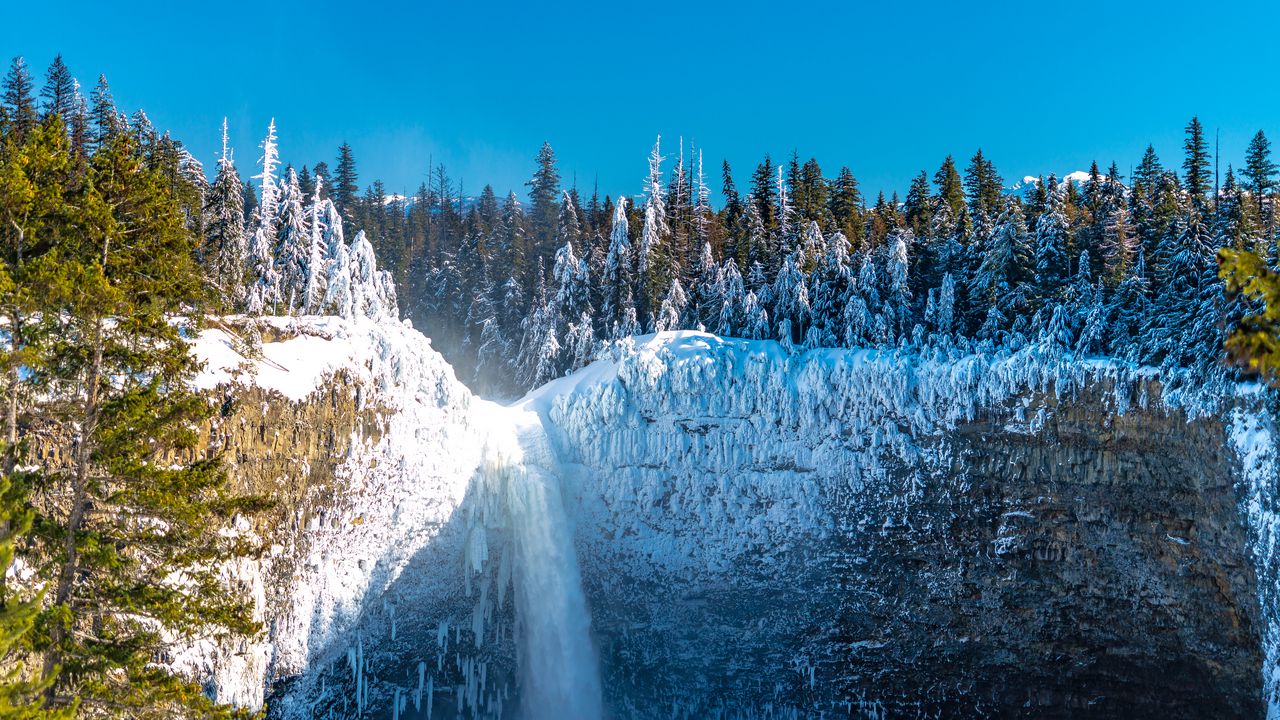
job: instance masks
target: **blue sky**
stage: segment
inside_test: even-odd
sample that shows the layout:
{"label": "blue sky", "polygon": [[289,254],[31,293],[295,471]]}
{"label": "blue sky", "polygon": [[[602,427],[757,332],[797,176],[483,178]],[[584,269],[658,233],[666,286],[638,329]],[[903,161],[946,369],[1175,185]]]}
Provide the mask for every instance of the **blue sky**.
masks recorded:
{"label": "blue sky", "polygon": [[980,146],[1010,183],[1026,174],[1084,169],[1094,157],[1104,166],[1114,158],[1125,172],[1151,141],[1168,165],[1180,160],[1181,129],[1193,113],[1221,137],[1223,162],[1239,162],[1247,141],[1258,128],[1280,137],[1280,95],[1271,84],[1269,50],[1280,21],[1280,4],[1259,2],[1204,3],[962,3],[921,0],[898,8],[889,3],[578,3],[344,3],[226,2],[214,3],[129,3],[129,10],[112,10],[109,3],[20,3],[0,24],[0,54],[25,56],[39,75],[58,51],[87,88],[104,72],[123,110],[145,109],[157,125],[172,130],[209,166],[216,159],[221,119],[228,116],[241,172],[258,157],[257,145],[271,116],[277,119],[284,158],[299,165],[332,159],[344,139],[353,145],[363,184],[380,176],[391,191],[412,190],[426,177],[429,161],[444,162],[470,195],[488,181],[499,191],[522,190],[543,139],[555,147],[564,176],[589,190],[597,173],[603,194],[639,193],[648,149],[659,132],[670,155],[679,136],[702,147],[717,190],[719,161],[729,159],[741,186],[763,154],[816,156],[830,176],[848,164],[867,191],[904,189],[920,168],[932,172],[948,152],[966,160]]}

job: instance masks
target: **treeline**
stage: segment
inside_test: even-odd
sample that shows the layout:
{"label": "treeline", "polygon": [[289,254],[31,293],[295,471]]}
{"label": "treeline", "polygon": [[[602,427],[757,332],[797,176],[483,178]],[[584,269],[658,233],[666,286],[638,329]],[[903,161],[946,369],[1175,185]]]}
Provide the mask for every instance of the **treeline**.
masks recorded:
{"label": "treeline", "polygon": [[1220,362],[1223,340],[1244,309],[1225,294],[1215,257],[1218,248],[1250,249],[1275,262],[1275,166],[1265,134],[1254,136],[1239,172],[1228,164],[1219,182],[1200,121],[1189,122],[1180,167],[1167,167],[1150,146],[1129,179],[1121,176],[1114,161],[1104,174],[1095,163],[1081,183],[1042,176],[1017,192],[1009,193],[993,163],[978,150],[962,170],[949,156],[935,172],[916,175],[905,198],[879,196],[869,206],[848,167],[828,178],[816,159],[760,162],[741,191],[727,162],[718,168],[723,205],[713,208],[702,158],[677,152],[668,176],[658,144],[650,154],[648,179],[635,201],[563,188],[550,145],[539,151],[526,205],[514,192],[501,199],[487,185],[475,200],[464,199],[441,167],[412,199],[386,198],[377,185],[348,207],[363,227],[378,227],[375,246],[399,281],[409,314],[470,383],[503,393],[525,390],[583,365],[604,342],[653,330],[699,328],[727,336],[775,339],[791,347],[933,345],[1013,349],[1035,341],[1074,355],[1104,354],[1143,363],[1202,369]]}
{"label": "treeline", "polygon": [[194,681],[166,666],[173,644],[200,639],[249,636],[259,631],[247,602],[219,578],[219,563],[256,551],[250,543],[227,531],[235,514],[255,512],[263,503],[230,493],[219,459],[198,454],[199,428],[216,410],[211,400],[190,390],[197,363],[185,341],[198,327],[211,295],[196,257],[206,229],[204,171],[181,144],[154,129],[141,112],[127,119],[116,110],[104,78],[87,100],[59,57],[39,90],[21,58],[12,63],[0,88],[0,373],[3,435],[0,439],[0,653],[0,717],[29,719],[248,717],[209,698]]}

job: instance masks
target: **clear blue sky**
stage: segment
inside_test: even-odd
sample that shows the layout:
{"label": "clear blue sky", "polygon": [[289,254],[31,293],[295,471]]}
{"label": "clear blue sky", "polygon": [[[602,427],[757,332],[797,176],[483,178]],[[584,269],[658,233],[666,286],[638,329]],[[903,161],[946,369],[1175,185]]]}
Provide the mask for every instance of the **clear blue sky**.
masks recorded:
{"label": "clear blue sky", "polygon": [[1278,3],[956,2],[873,3],[679,2],[557,4],[537,2],[306,3],[272,2],[155,3],[142,0],[117,11],[104,2],[12,3],[0,25],[0,54],[24,56],[39,75],[58,51],[87,88],[104,72],[123,110],[145,109],[158,126],[172,130],[210,167],[216,156],[221,118],[228,115],[241,173],[258,158],[257,145],[270,117],[276,117],[284,158],[299,165],[330,161],[344,139],[354,147],[362,185],[379,176],[391,191],[412,190],[425,178],[430,158],[445,163],[471,194],[485,182],[522,191],[541,141],[553,143],[565,178],[589,190],[595,172],[605,194],[639,192],[648,150],[658,133],[673,154],[677,136],[703,147],[717,182],[720,159],[729,158],[740,186],[763,154],[816,156],[830,176],[847,163],[867,191],[903,189],[919,169],[933,171],[948,152],[966,160],[981,145],[1009,183],[1026,174],[1069,171],[1116,159],[1125,173],[1151,141],[1168,165],[1180,160],[1181,130],[1192,113],[1221,134],[1223,160],[1238,163],[1249,138],[1259,127],[1280,141],[1280,95],[1272,80],[1270,51],[1280,24]]}

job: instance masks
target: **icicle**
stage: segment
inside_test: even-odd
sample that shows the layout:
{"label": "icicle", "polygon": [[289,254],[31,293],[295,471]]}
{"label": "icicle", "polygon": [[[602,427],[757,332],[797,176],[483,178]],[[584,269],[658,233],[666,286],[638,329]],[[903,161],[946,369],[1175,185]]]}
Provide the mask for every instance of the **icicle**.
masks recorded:
{"label": "icicle", "polygon": [[426,666],[425,662],[420,661],[418,665],[418,682],[414,697],[414,705],[415,711],[420,711],[425,678]]}

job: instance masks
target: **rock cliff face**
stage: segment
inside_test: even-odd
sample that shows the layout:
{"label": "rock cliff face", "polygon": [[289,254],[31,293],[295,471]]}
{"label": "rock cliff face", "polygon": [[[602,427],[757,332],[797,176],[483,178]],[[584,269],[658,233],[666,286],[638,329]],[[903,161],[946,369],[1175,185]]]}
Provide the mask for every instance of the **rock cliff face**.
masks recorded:
{"label": "rock cliff face", "polygon": [[804,712],[963,716],[1262,717],[1263,629],[1240,466],[1223,421],[1165,405],[1158,381],[1089,369],[1051,368],[1052,379],[995,362],[969,377],[924,364],[904,370],[895,359],[786,359],[712,341],[690,354],[660,352],[604,382],[558,397],[550,412],[566,457],[580,462],[580,549],[609,705],[628,715],[704,717],[717,711],[788,707]]}
{"label": "rock cliff face", "polygon": [[661,337],[546,387],[510,410],[471,400],[436,357],[409,384],[432,391],[411,407],[397,383],[376,372],[338,372],[312,392],[291,397],[241,386],[210,438],[232,455],[235,482],[280,498],[275,515],[253,528],[277,546],[255,580],[269,631],[258,646],[183,656],[225,696],[243,702],[255,687],[273,686],[272,716],[295,718],[365,711],[369,717],[453,717],[460,705],[479,716],[508,716],[521,682],[517,670],[522,618],[504,588],[522,579],[510,566],[511,522],[483,519],[496,511],[483,481],[490,445],[511,413],[536,413],[555,453],[589,609],[607,717],[983,716],[1074,717],[1262,717],[1264,666],[1275,662],[1268,599],[1275,575],[1257,519],[1258,483],[1248,484],[1230,421],[1141,372],[1087,363],[1055,364],[1027,354],[1010,358],[911,358],[863,353],[784,354],[775,346],[684,334]]}

